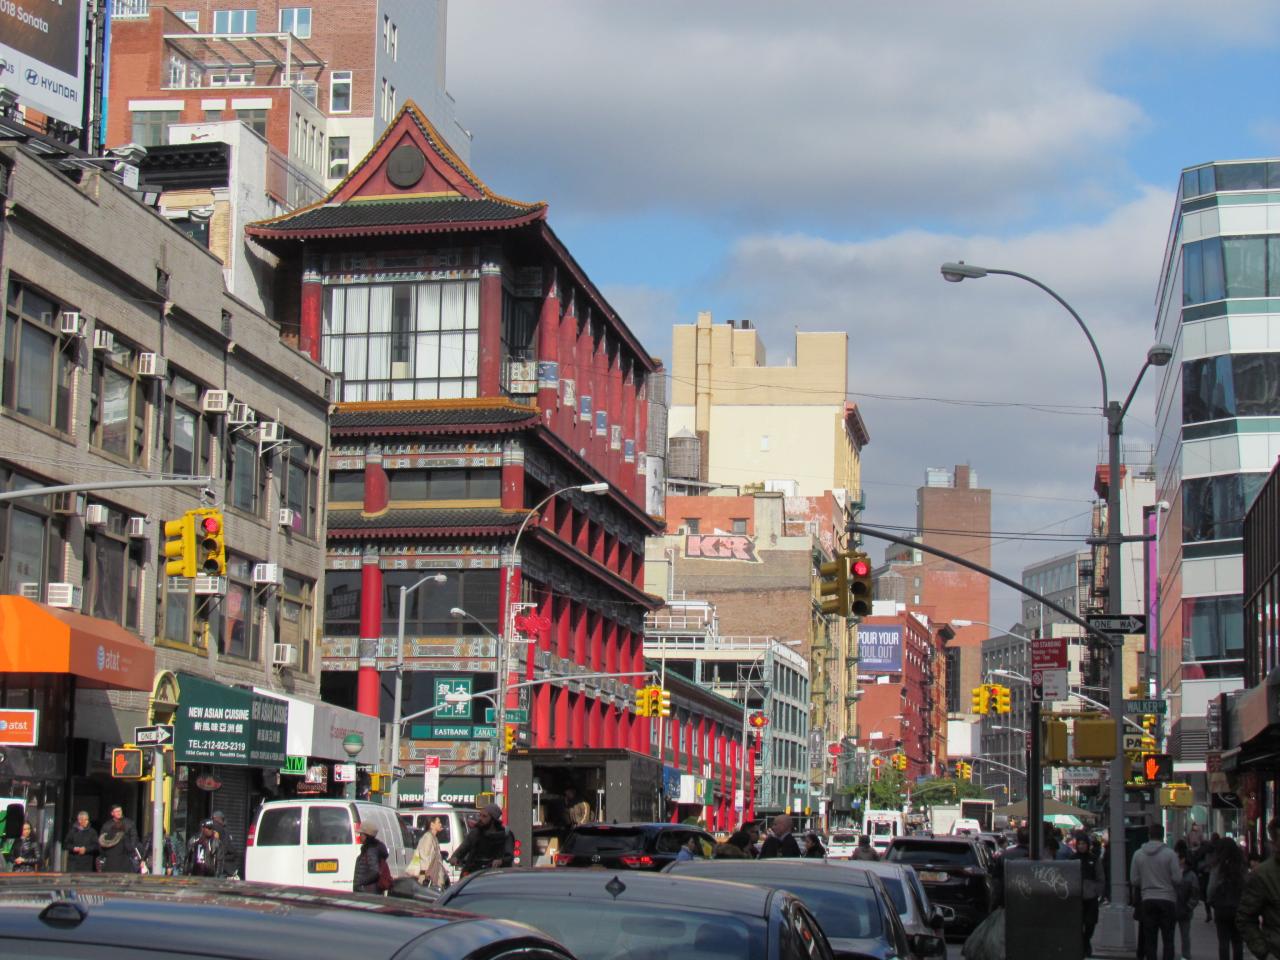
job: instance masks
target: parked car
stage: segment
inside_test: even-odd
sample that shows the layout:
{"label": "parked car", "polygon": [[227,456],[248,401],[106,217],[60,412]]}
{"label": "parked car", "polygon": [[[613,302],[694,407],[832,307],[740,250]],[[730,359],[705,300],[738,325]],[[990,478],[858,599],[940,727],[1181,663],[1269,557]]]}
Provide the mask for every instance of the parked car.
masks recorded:
{"label": "parked car", "polygon": [[205,879],[77,873],[73,885],[62,875],[14,875],[0,885],[0,956],[77,958],[130,956],[230,960],[293,960],[297,957],[378,960],[575,960],[572,954],[546,934],[525,924],[440,910],[407,901],[352,894],[341,896],[293,888]]}
{"label": "parked car", "polygon": [[443,827],[441,832],[437,837],[447,869],[452,880],[457,880],[460,875],[460,868],[448,865],[448,859],[465,837],[469,827],[463,811],[458,810],[449,804],[438,803],[411,808],[401,808],[398,813],[401,820],[408,828],[415,848],[433,819],[440,819]]}
{"label": "parked car", "polygon": [[[904,929],[895,906],[878,877],[866,871],[848,869],[842,864],[829,864],[816,860],[778,858],[745,862],[731,859],[677,862],[665,868],[665,873],[734,881],[775,889],[784,889],[799,897],[817,918],[837,957],[855,957],[870,960],[920,960],[927,955],[945,954],[945,946],[936,935],[930,934],[928,943],[911,941]],[[918,951],[917,946],[929,946],[929,953]]]}
{"label": "parked car", "polygon": [[899,914],[899,918],[916,952],[923,956],[945,956],[945,942],[943,931],[948,921],[955,921],[955,912],[948,906],[932,903],[916,871],[911,867],[903,864],[880,861],[837,861],[838,866],[867,872],[879,877]]}
{"label": "parked car", "polygon": [[907,864],[914,868],[933,902],[950,906],[956,915],[948,924],[948,929],[970,929],[977,926],[989,913],[993,903],[994,879],[990,861],[980,841],[965,837],[909,838],[895,838],[888,849],[887,862]]}
{"label": "parked car", "polygon": [[789,892],[737,883],[645,872],[582,870],[491,870],[474,874],[446,890],[437,904],[471,913],[530,923],[562,942],[582,960],[724,960],[835,960],[831,947],[809,908]]}
{"label": "parked car", "polygon": [[833,831],[827,849],[827,858],[832,859],[848,859],[856,849],[859,835],[855,832]]}
{"label": "parked car", "polygon": [[405,873],[413,853],[413,839],[392,807],[374,803],[328,798],[294,798],[264,803],[249,830],[245,845],[245,879],[249,881],[285,884],[348,892],[352,890],[355,863],[363,839],[360,832],[361,823],[372,822],[378,826],[378,839],[388,848],[388,865],[393,877]]}
{"label": "parked car", "polygon": [[602,867],[610,869],[645,870],[658,871],[675,860],[681,848],[691,839],[698,841],[694,857],[711,858],[715,843],[713,837],[705,831],[688,825],[668,823],[630,823],[616,824],[590,823],[572,827],[565,837],[556,856],[556,867]]}

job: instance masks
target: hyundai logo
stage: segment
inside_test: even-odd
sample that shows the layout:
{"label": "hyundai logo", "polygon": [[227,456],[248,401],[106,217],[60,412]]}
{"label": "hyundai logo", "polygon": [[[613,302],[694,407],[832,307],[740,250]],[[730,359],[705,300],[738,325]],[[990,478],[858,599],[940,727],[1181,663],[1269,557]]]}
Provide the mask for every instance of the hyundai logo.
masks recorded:
{"label": "hyundai logo", "polygon": [[39,82],[39,74],[34,68],[28,68],[25,74],[25,78],[28,83],[32,85],[37,85]]}

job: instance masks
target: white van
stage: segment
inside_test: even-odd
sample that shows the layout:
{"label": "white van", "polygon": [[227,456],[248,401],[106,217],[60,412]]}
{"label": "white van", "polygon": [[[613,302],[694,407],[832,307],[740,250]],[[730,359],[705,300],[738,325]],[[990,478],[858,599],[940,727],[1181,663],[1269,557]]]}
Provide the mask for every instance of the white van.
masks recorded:
{"label": "white van", "polygon": [[893,839],[905,835],[905,816],[901,811],[886,809],[871,809],[866,811],[863,822],[864,833],[869,836],[873,848],[882,856],[886,853]]}
{"label": "white van", "polygon": [[267,882],[352,892],[355,864],[363,840],[359,827],[366,821],[378,825],[377,837],[387,848],[390,854],[388,865],[393,877],[402,875],[406,870],[413,851],[406,829],[391,807],[374,803],[333,798],[296,798],[266,802],[260,809],[246,839],[244,859],[245,879],[254,882]]}
{"label": "white van", "polygon": [[[463,813],[447,803],[437,803],[411,808],[402,808],[399,812],[400,819],[409,829],[416,840],[410,850],[411,859],[418,839],[426,831],[431,820],[439,818],[444,828],[437,837],[451,881],[460,879],[460,868],[450,865],[447,861],[454,851],[462,842],[468,832],[468,825]],[[473,817],[476,811],[470,811]]]}

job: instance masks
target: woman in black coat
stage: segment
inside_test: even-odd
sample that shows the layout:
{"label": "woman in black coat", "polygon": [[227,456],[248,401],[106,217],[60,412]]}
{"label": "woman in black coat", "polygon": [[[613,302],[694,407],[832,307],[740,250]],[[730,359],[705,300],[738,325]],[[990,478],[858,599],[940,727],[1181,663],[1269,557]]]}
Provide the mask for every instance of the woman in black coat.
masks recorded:
{"label": "woman in black coat", "polygon": [[12,868],[15,872],[39,872],[43,866],[43,858],[39,839],[35,836],[33,828],[30,822],[24,822],[22,829],[21,836],[15,841],[10,852],[10,861]]}
{"label": "woman in black coat", "polygon": [[353,892],[360,892],[377,894],[383,892],[378,885],[383,863],[389,859],[389,853],[385,845],[377,839],[377,827],[374,823],[361,823],[361,832],[364,837],[355,865],[353,881]]}
{"label": "woman in black coat", "polygon": [[98,834],[90,824],[88,812],[80,811],[77,816],[76,823],[72,825],[67,834],[63,845],[67,853],[67,872],[95,872],[95,859],[99,849]]}

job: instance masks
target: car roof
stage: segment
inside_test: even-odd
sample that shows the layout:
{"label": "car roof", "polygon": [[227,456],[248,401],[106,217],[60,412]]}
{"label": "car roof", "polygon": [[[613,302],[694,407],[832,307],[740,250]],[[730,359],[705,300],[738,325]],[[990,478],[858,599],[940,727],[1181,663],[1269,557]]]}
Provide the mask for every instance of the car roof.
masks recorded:
{"label": "car roof", "polygon": [[610,822],[589,822],[573,826],[574,830],[606,831],[613,830],[632,832],[632,831],[649,832],[677,831],[689,831],[697,833],[707,833],[704,828],[686,824],[676,824],[668,822],[628,822],[624,823]]}
{"label": "car roof", "polygon": [[872,885],[865,873],[845,868],[814,858],[773,858],[762,860],[726,859],[715,860],[692,860],[676,862],[665,867],[663,872],[696,875],[726,874],[729,879],[741,878],[744,883],[776,882],[782,884],[789,880],[798,880],[868,887]]}
{"label": "car roof", "polygon": [[[12,939],[54,942],[129,944],[144,936],[151,943],[188,944],[193,955],[207,952],[249,960],[284,960],[300,956],[331,956],[390,957],[408,945],[425,938],[426,954],[415,944],[414,955],[464,956],[497,938],[522,940],[527,944],[556,942],[527,925],[447,910],[409,900],[327,892],[269,884],[123,874],[81,874],[72,879],[57,874],[10,875],[0,887],[0,945]],[[216,950],[207,951],[200,944],[217,944]]]}
{"label": "car roof", "polygon": [[950,844],[973,846],[980,842],[976,838],[965,836],[943,835],[932,837],[902,836],[893,838],[892,845],[900,845],[904,846]]}
{"label": "car roof", "polygon": [[488,896],[535,896],[549,898],[570,897],[604,902],[645,903],[766,918],[774,892],[763,887],[717,879],[706,879],[645,872],[559,869],[555,870],[495,870],[478,872],[447,891],[441,901],[447,906],[454,898],[482,892]]}
{"label": "car roof", "polygon": [[832,860],[827,861],[829,865],[842,869],[860,871],[880,875],[900,877],[909,872],[914,872],[912,866],[896,862],[861,860]]}

